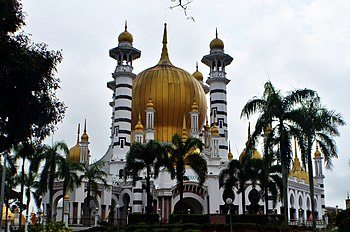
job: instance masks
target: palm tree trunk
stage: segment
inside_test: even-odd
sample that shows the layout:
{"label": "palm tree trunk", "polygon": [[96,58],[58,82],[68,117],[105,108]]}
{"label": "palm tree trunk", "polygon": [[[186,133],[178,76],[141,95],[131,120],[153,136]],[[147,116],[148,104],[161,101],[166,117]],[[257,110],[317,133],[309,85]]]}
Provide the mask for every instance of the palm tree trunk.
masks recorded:
{"label": "palm tree trunk", "polygon": [[183,178],[180,178],[179,184],[180,198],[180,222],[182,225],[183,219]]}
{"label": "palm tree trunk", "polygon": [[245,190],[243,185],[242,194],[242,204],[243,216],[245,216],[246,207],[245,194]]}
{"label": "palm tree trunk", "polygon": [[150,206],[151,208],[150,199],[150,183],[149,168],[147,168],[146,184],[147,204],[146,208],[147,218],[147,224],[150,225]]}
{"label": "palm tree trunk", "polygon": [[90,226],[91,223],[91,216],[90,201],[91,192],[90,187],[90,181],[88,181],[87,190],[87,200],[88,216],[88,220]]}
{"label": "palm tree trunk", "polygon": [[[21,170],[22,168],[21,183],[21,188],[20,192],[21,190],[20,201],[20,210],[19,225],[21,226],[22,221],[22,217],[21,216],[23,212],[23,200],[24,184],[25,179],[24,176],[25,178],[24,174],[25,175],[24,171],[25,159],[26,158],[22,157],[22,165]],[[28,215],[28,210],[27,213]]]}
{"label": "palm tree trunk", "polygon": [[[308,164],[309,182],[311,206],[312,222],[312,229],[316,231],[315,212],[314,206],[315,208],[314,201],[314,187],[313,170],[311,154],[311,146],[309,145],[307,149],[308,155],[307,153],[308,160]],[[309,144],[311,144],[310,142]]]}
{"label": "palm tree trunk", "polygon": [[282,170],[282,174],[283,192],[283,201],[284,215],[284,219],[285,231],[289,231],[288,218],[288,194],[287,190],[288,186],[288,161],[287,163],[288,155],[287,149],[286,147],[288,142],[286,132],[284,129],[283,122],[280,122],[280,134],[281,132],[280,146]]}
{"label": "palm tree trunk", "polygon": [[52,216],[53,212],[53,187],[55,176],[55,167],[54,165],[55,163],[51,161],[50,173],[49,182],[49,208],[47,214],[47,216],[48,222],[52,222],[53,220]]}
{"label": "palm tree trunk", "polygon": [[65,196],[67,189],[66,181],[63,181],[63,191],[62,206],[62,222],[64,222],[64,218],[65,206]]}

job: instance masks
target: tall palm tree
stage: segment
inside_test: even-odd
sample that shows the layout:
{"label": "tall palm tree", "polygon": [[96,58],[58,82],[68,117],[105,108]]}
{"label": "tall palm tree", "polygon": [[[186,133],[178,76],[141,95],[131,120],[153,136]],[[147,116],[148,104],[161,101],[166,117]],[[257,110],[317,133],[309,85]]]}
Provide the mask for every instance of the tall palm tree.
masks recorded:
{"label": "tall palm tree", "polygon": [[151,207],[150,184],[150,180],[151,172],[153,172],[153,178],[156,179],[159,173],[159,169],[163,166],[167,166],[167,155],[165,151],[165,147],[158,142],[153,140],[151,140],[145,144],[142,144],[137,142],[133,144],[130,148],[130,150],[127,154],[126,159],[126,164],[125,168],[126,172],[130,173],[133,179],[134,184],[139,179],[139,175],[141,171],[146,170],[146,182],[147,204],[146,210],[147,214],[147,218],[148,224],[150,223],[149,218]]}
{"label": "tall palm tree", "polygon": [[180,135],[176,134],[172,137],[172,145],[167,146],[167,150],[169,154],[169,163],[168,170],[170,173],[172,179],[176,178],[179,190],[180,196],[180,221],[182,224],[183,206],[183,189],[184,175],[186,171],[186,167],[190,167],[197,174],[200,186],[202,185],[206,179],[207,169],[207,164],[205,159],[201,156],[201,152],[203,148],[203,144],[200,140],[196,138],[190,137],[183,141]]}
{"label": "tall palm tree", "polygon": [[81,180],[79,176],[78,172],[83,172],[83,167],[81,163],[71,160],[70,160],[66,158],[66,162],[59,162],[58,167],[57,178],[63,180],[63,196],[62,201],[63,199],[62,210],[62,221],[63,219],[65,203],[64,196],[68,191],[68,190],[73,191],[79,186],[81,185]]}
{"label": "tall palm tree", "polygon": [[[22,161],[21,165],[20,180],[19,179],[20,185],[20,214],[21,216],[24,209],[23,200],[23,196],[26,179],[26,175],[25,168],[26,160],[31,160],[35,157],[38,144],[35,144],[37,143],[31,141],[27,141],[20,144],[16,147],[13,149],[16,161],[20,159]],[[20,217],[19,219],[19,223],[21,226],[22,217]],[[29,215],[28,210],[28,204],[26,207],[27,211],[27,215]]]}
{"label": "tall palm tree", "polygon": [[[345,122],[340,114],[334,111],[330,111],[320,104],[319,98],[315,98],[311,101],[307,101],[302,104],[301,107],[296,110],[296,115],[299,116],[297,122],[300,127],[301,135],[297,139],[300,146],[303,159],[307,164],[309,176],[309,181],[310,191],[312,218],[315,218],[314,200],[314,188],[313,169],[311,152],[312,154],[312,148],[315,143],[320,146],[321,150],[324,155],[325,163],[327,168],[332,168],[331,158],[338,158],[336,143],[332,137],[339,136],[338,126],[344,126]],[[312,225],[313,229],[316,229],[316,224],[314,219]]]}
{"label": "tall palm tree", "polygon": [[82,165],[83,169],[83,173],[80,177],[80,181],[82,182],[86,181],[87,183],[87,204],[89,220],[90,222],[91,214],[90,203],[91,195],[91,191],[93,192],[96,197],[97,193],[98,195],[99,185],[102,184],[104,188],[109,189],[110,187],[107,183],[106,181],[107,173],[102,169],[104,165],[105,164],[103,160],[100,160],[92,164],[90,164],[87,162]]}
{"label": "tall palm tree", "polygon": [[40,181],[42,185],[42,189],[43,193],[49,192],[49,206],[47,210],[47,219],[50,223],[52,221],[53,197],[53,190],[54,182],[57,178],[58,167],[62,165],[62,164],[66,162],[66,157],[69,152],[67,145],[63,142],[56,142],[52,146],[44,145],[43,149],[43,153],[40,155],[39,159],[45,162],[41,172],[41,176]]}
{"label": "tall palm tree", "polygon": [[256,113],[259,113],[253,137],[256,137],[257,134],[261,134],[264,128],[269,125],[276,126],[272,129],[276,131],[279,144],[280,157],[282,168],[283,192],[283,202],[285,221],[285,229],[288,230],[288,201],[287,186],[289,166],[291,159],[291,136],[290,131],[293,130],[293,124],[296,116],[294,112],[295,106],[303,101],[318,95],[315,91],[308,89],[298,89],[288,93],[285,97],[281,92],[274,87],[270,81],[267,81],[264,85],[264,92],[262,98],[257,98],[255,97],[247,102],[243,108],[241,113],[241,117],[249,117]]}

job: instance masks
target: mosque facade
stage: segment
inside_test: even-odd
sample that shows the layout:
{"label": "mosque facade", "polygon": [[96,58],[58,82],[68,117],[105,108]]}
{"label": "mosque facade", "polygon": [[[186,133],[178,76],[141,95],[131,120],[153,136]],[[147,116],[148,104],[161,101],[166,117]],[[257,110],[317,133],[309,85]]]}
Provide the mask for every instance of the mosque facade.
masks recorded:
{"label": "mosque facade", "polygon": [[[192,75],[184,70],[173,65],[169,58],[167,46],[167,29],[165,24],[160,60],[156,65],[143,71],[137,75],[133,73],[133,61],[141,57],[141,51],[133,47],[133,37],[126,29],[118,37],[118,46],[109,51],[110,57],[116,60],[117,65],[107,86],[112,92],[112,101],[108,103],[112,107],[111,143],[102,159],[105,163],[104,170],[108,175],[107,181],[111,188],[104,188],[101,183],[98,193],[87,200],[87,187],[86,182],[73,191],[63,194],[63,181],[55,181],[53,210],[56,221],[61,220],[60,202],[63,197],[68,204],[69,224],[85,224],[88,215],[87,202],[90,201],[90,213],[104,220],[125,220],[130,213],[145,212],[146,200],[145,180],[138,180],[134,186],[131,179],[124,179],[124,170],[127,153],[134,142],[146,143],[152,139],[164,143],[171,143],[171,137],[177,133],[183,136],[190,136],[203,140],[204,148],[201,154],[207,163],[208,170],[206,182],[201,186],[198,184],[197,177],[191,169],[186,169],[184,187],[184,212],[194,214],[213,214],[226,213],[227,206],[223,197],[223,189],[219,188],[218,175],[233,157],[228,142],[228,112],[227,87],[230,82],[224,69],[232,62],[233,58],[224,52],[224,42],[216,36],[210,43],[210,53],[203,56],[202,61],[209,69],[209,76],[205,82],[202,74],[197,69]],[[305,221],[309,218],[311,207],[308,178],[308,173],[301,167],[295,148],[295,156],[288,180],[289,218],[292,223]],[[164,169],[157,179],[151,179],[152,212],[160,214],[160,221],[165,222],[176,209],[180,198],[176,180],[172,180]],[[232,195],[234,214],[242,214],[244,209],[247,213],[255,214],[261,209],[266,213],[265,204],[259,195],[259,186],[250,186],[245,190],[246,206],[242,206],[242,193]],[[317,149],[314,156],[315,174],[315,200],[316,220],[322,219],[325,207],[324,176],[322,172],[322,155]],[[82,137],[78,128],[77,144],[70,149],[69,159],[84,163],[90,161],[89,140],[85,123]],[[283,210],[279,201],[275,207],[269,199],[269,213],[279,213]],[[44,213],[48,210],[48,195],[43,198]],[[256,150],[252,158],[262,158],[261,154]]]}

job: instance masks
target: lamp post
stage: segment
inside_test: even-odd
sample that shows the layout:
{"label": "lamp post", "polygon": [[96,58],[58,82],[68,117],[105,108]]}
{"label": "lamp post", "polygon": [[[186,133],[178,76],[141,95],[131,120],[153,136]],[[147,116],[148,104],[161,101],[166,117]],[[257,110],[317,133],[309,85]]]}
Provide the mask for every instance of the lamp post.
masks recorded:
{"label": "lamp post", "polygon": [[298,209],[299,215],[299,223],[301,226],[302,222],[302,209],[300,208]]}
{"label": "lamp post", "polygon": [[116,206],[117,211],[116,209],[117,223],[117,232],[119,232],[119,210],[120,206],[118,203]]}
{"label": "lamp post", "polygon": [[98,222],[98,216],[99,218],[98,213],[99,208],[97,206],[95,209],[95,221],[94,226],[97,226]]}
{"label": "lamp post", "polygon": [[230,232],[234,231],[232,229],[232,221],[231,212],[231,208],[233,201],[231,198],[227,198],[226,200],[226,204],[227,204],[229,208],[228,213],[229,213],[230,227]]}

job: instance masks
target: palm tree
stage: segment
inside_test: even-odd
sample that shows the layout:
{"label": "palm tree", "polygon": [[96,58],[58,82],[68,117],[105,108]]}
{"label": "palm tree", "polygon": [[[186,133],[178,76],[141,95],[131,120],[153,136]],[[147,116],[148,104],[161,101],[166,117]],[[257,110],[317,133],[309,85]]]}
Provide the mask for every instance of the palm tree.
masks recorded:
{"label": "palm tree", "polygon": [[[315,143],[320,146],[321,150],[324,155],[325,163],[327,168],[332,168],[331,158],[337,158],[337,149],[335,141],[333,139],[334,136],[339,136],[338,126],[344,126],[345,122],[340,114],[334,111],[330,111],[321,105],[318,98],[315,98],[311,101],[304,102],[301,107],[297,109],[296,115],[299,116],[297,122],[300,127],[301,135],[297,139],[299,142],[303,158],[302,160],[306,161],[308,167],[310,191],[312,218],[315,218],[314,200],[314,185],[312,161],[312,155],[311,157],[312,148]],[[316,229],[315,219],[312,223],[313,229]]]}
{"label": "palm tree", "polygon": [[83,167],[81,163],[71,160],[70,160],[66,158],[65,162],[60,162],[59,165],[57,175],[58,179],[62,179],[63,181],[63,196],[62,201],[63,199],[62,210],[62,221],[63,219],[65,203],[64,196],[68,191],[68,190],[73,191],[79,186],[81,185],[81,180],[78,174],[78,171],[83,171]]}
{"label": "palm tree", "polygon": [[269,125],[275,126],[274,131],[276,131],[279,144],[280,157],[282,168],[283,192],[283,202],[286,230],[288,230],[288,202],[287,185],[289,166],[291,159],[291,136],[290,131],[293,130],[293,124],[296,116],[294,110],[295,106],[303,101],[318,95],[315,91],[308,89],[298,89],[288,93],[285,97],[281,92],[274,87],[270,81],[269,81],[264,84],[264,92],[262,98],[257,98],[255,97],[247,102],[243,108],[241,113],[241,117],[249,117],[256,113],[259,113],[259,115],[253,135],[253,139],[257,137],[257,135],[261,134],[264,128]]}
{"label": "palm tree", "polygon": [[99,188],[99,184],[102,184],[104,188],[108,189],[110,188],[106,181],[107,173],[102,169],[104,165],[104,160],[100,160],[92,164],[88,164],[87,162],[82,165],[83,169],[83,173],[80,177],[80,181],[82,182],[86,181],[87,183],[87,204],[89,221],[90,221],[91,215],[90,203],[91,197],[91,191],[93,192],[95,196],[97,195]]}
{"label": "palm tree", "polygon": [[42,169],[40,181],[42,185],[42,189],[43,193],[49,192],[49,205],[47,211],[47,219],[50,223],[52,220],[53,198],[53,190],[54,182],[57,178],[58,167],[63,165],[62,164],[66,162],[66,157],[69,152],[67,145],[63,142],[57,142],[52,146],[44,145],[43,149],[43,153],[40,155],[39,159],[44,161],[45,163]]}
{"label": "palm tree", "polygon": [[139,175],[142,170],[146,170],[146,182],[147,204],[146,210],[147,212],[147,218],[148,224],[150,223],[149,218],[151,207],[150,184],[150,178],[152,170],[153,172],[153,177],[155,180],[158,176],[160,167],[167,165],[167,155],[165,152],[165,148],[158,141],[151,140],[145,144],[139,143],[137,142],[132,145],[129,152],[127,153],[126,160],[126,164],[125,168],[126,172],[130,173],[133,179],[134,184],[139,179]]}
{"label": "palm tree", "polygon": [[184,175],[186,171],[186,167],[190,167],[197,174],[200,186],[202,185],[206,179],[207,169],[207,164],[205,159],[201,156],[201,152],[203,148],[203,144],[200,140],[196,138],[190,137],[183,141],[179,134],[175,134],[172,138],[172,145],[166,147],[169,154],[169,162],[168,171],[170,172],[172,180],[176,178],[179,190],[180,196],[180,223],[182,223],[183,205],[183,189]]}

